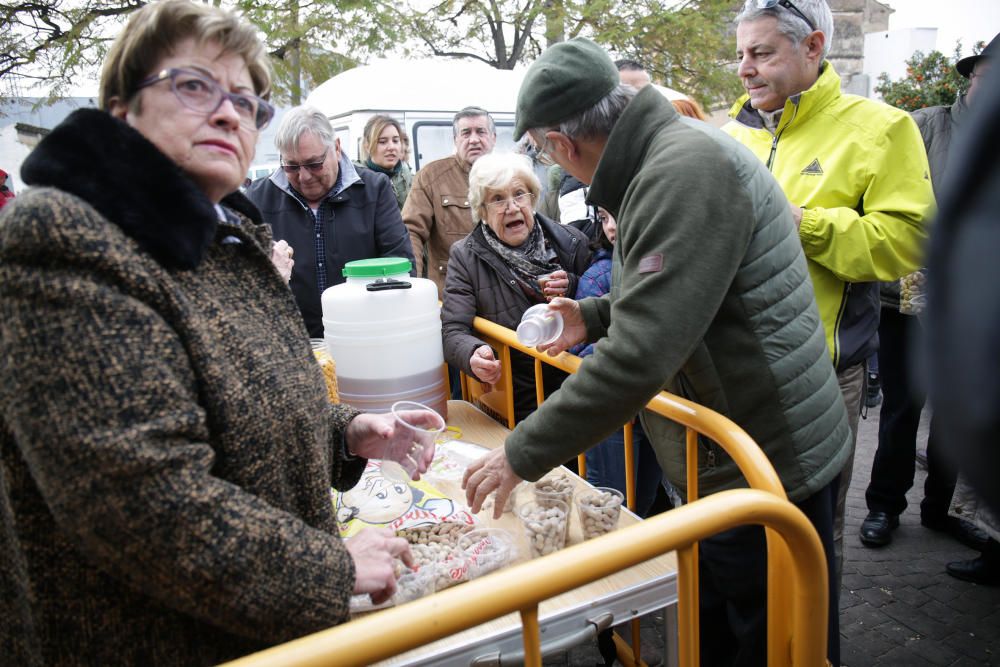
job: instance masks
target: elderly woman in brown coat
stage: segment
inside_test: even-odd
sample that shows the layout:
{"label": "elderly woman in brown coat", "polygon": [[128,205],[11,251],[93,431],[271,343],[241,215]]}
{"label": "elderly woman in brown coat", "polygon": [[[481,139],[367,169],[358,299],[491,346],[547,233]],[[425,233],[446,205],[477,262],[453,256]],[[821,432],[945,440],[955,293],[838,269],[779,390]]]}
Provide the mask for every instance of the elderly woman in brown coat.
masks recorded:
{"label": "elderly woman in brown coat", "polygon": [[[351,488],[372,454],[401,458],[412,443],[394,432],[389,419],[330,405],[291,292],[270,259],[272,238],[253,206],[237,191],[253,156],[258,134],[270,119],[268,61],[255,29],[221,9],[184,0],[163,0],[138,10],[111,49],[101,77],[101,110],[78,110],[41,142],[21,168],[28,188],[0,216],[0,586],[0,664],[193,665],[224,661],[347,620],[352,592],[383,599],[394,593],[396,557],[412,562],[405,541],[378,530],[341,542],[330,502],[330,487]],[[432,447],[419,462],[425,471]]]}
{"label": "elderly woman in brown coat", "polygon": [[[533,211],[541,188],[528,160],[521,155],[494,153],[479,158],[470,171],[470,205],[475,226],[469,235],[452,246],[445,286],[442,315],[445,360],[483,383],[494,383],[500,379],[501,368],[492,348],[476,337],[471,327],[474,317],[479,316],[514,330],[527,308],[557,296],[574,293],[580,276],[588,267],[591,253],[586,235],[573,227],[560,225]],[[515,420],[521,421],[536,408],[533,362],[527,355],[514,351],[511,356]],[[566,374],[546,364],[542,372],[547,395],[560,386]]]}

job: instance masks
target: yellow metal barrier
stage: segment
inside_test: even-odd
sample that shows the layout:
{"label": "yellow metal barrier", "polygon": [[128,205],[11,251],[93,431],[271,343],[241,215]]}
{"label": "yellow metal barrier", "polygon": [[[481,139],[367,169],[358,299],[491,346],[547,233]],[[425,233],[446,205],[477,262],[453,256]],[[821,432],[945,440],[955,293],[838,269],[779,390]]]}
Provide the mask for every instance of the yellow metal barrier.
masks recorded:
{"label": "yellow metal barrier", "polygon": [[[697,471],[697,438],[699,433],[716,442],[735,462],[751,488],[767,491],[784,500],[788,499],[780,480],[764,453],[742,428],[724,416],[710,409],[666,392],[660,392],[645,408],[687,427],[687,500],[690,504],[699,498]],[[767,530],[768,560],[768,607],[770,611],[768,628],[769,666],[786,665],[788,656],[780,647],[787,647],[791,639],[791,625],[780,618],[788,610],[793,594],[788,579],[782,576],[794,561],[786,546]],[[681,664],[699,664],[698,637],[698,556],[696,543],[678,551],[679,605],[679,654]],[[566,352],[554,357],[521,344],[513,331],[488,320],[478,317],[473,320],[473,328],[484,341],[497,348],[504,361],[504,373],[509,377],[510,350],[515,349],[535,358],[536,396],[540,403],[544,395],[540,363],[545,362],[569,373],[575,373],[583,360]],[[629,507],[634,509],[634,481],[631,466],[626,466],[626,475]],[[506,400],[513,406],[512,390]],[[509,423],[513,423],[512,411],[509,415]],[[581,473],[585,470],[581,455]]]}
{"label": "yellow metal barrier", "polygon": [[[230,663],[250,667],[273,665],[300,667],[324,665],[368,665],[515,611],[521,613],[526,665],[542,665],[537,603],[675,549],[678,554],[678,654],[682,665],[699,665],[697,541],[737,526],[758,523],[766,528],[768,549],[768,664],[772,667],[825,665],[828,594],[825,556],[815,529],[801,511],[789,503],[779,478],[760,448],[739,426],[717,412],[662,391],[645,407],[687,428],[688,504],[637,524],[396,608],[388,609]],[[544,399],[540,364],[547,363],[570,373],[576,372],[582,360],[566,353],[552,357],[521,345],[512,331],[477,317],[472,325],[483,341],[497,348],[506,374],[496,392],[484,392],[478,382],[463,376],[463,393],[501,421],[513,427],[513,389],[509,373],[511,348],[535,357],[536,395],[539,404]],[[720,492],[698,500],[697,441],[699,433],[715,441],[734,461],[753,489]]]}
{"label": "yellow metal barrier", "polygon": [[799,555],[783,575],[792,581],[794,591],[788,612],[795,641],[788,648],[786,663],[801,667],[825,664],[827,591],[823,550],[815,530],[799,509],[770,493],[748,489],[725,491],[604,536],[583,542],[542,558],[526,562],[399,607],[389,609],[228,663],[235,667],[303,667],[368,665],[515,611],[521,612],[524,629],[525,665],[541,666],[537,606],[539,602],[730,528],[750,524],[765,525]]}

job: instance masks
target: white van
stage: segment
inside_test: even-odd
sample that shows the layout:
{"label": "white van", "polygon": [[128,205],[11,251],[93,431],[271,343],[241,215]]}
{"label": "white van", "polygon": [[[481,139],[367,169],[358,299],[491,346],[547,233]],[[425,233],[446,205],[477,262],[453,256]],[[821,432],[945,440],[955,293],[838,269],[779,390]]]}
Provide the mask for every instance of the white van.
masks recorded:
{"label": "white van", "polygon": [[[425,59],[408,61],[379,61],[342,72],[320,85],[308,97],[305,103],[317,108],[326,114],[340,139],[342,148],[352,160],[360,159],[360,145],[365,124],[374,114],[387,114],[400,121],[411,138],[411,166],[416,169],[433,160],[450,155],[454,152],[452,118],[457,111],[468,106],[479,106],[489,111],[496,123],[498,149],[513,150],[513,134],[516,99],[526,68],[499,70],[480,62],[449,59]],[[668,99],[685,98],[683,94],[668,88],[656,86]]]}
{"label": "white van", "polygon": [[497,126],[498,148],[513,149],[514,112],[517,93],[525,70],[498,70],[483,63],[440,59],[408,61],[379,61],[343,72],[320,85],[308,96],[306,103],[323,111],[330,120],[345,152],[353,160],[359,159],[363,127],[374,114],[386,114],[400,120],[410,137],[411,151],[410,164],[416,169],[431,161],[452,154],[454,147],[451,125],[454,113],[467,106],[479,106],[490,112]]}

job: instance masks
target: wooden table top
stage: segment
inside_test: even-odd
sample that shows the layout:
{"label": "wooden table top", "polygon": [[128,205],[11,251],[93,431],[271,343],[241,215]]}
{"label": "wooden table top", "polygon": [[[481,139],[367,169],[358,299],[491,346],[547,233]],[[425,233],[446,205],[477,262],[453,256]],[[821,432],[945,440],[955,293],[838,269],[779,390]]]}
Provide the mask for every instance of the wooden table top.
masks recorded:
{"label": "wooden table top", "polygon": [[[675,554],[671,553],[656,558],[541,603],[539,607],[539,617],[543,628],[547,619],[577,607],[585,609],[589,615],[601,610],[601,599],[610,599],[629,589],[641,589],[645,585],[663,581],[665,575],[675,575],[677,567]],[[461,430],[461,440],[491,449],[502,446],[509,430],[469,403],[462,401],[449,401],[447,423]],[[511,614],[403,654],[381,664],[390,665],[408,664],[454,647],[478,643],[491,636],[512,628],[520,628],[519,614]],[[492,519],[492,511],[484,509],[477,517],[483,527],[503,528],[513,534],[519,547],[519,556],[514,562],[529,560],[530,554],[520,521],[514,513],[506,513],[498,520]],[[458,481],[432,479],[432,484],[455,501],[465,504],[465,496]],[[567,544],[575,544],[583,540],[577,509],[571,508],[571,517]],[[574,493],[590,486],[587,482],[563,468],[559,471],[574,481]],[[619,520],[619,527],[631,525],[642,520],[630,512],[623,510]],[[523,487],[516,501],[516,506],[531,498],[531,492]],[[673,601],[664,599],[662,607]]]}

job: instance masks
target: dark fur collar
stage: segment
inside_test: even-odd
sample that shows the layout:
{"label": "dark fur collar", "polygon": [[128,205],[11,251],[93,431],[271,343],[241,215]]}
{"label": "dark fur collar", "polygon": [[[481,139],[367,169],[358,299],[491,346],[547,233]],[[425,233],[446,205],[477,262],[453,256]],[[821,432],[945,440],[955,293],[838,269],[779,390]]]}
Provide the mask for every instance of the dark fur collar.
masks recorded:
{"label": "dark fur collar", "polygon": [[[72,113],[39,144],[22,165],[21,174],[26,184],[53,187],[75,195],[86,201],[135,240],[159,262],[168,267],[190,269],[198,265],[215,236],[217,225],[217,214],[212,204],[182,170],[143,136],[126,123],[105,112],[93,109],[81,109]],[[235,192],[221,203],[260,223],[259,213],[241,193]]]}

